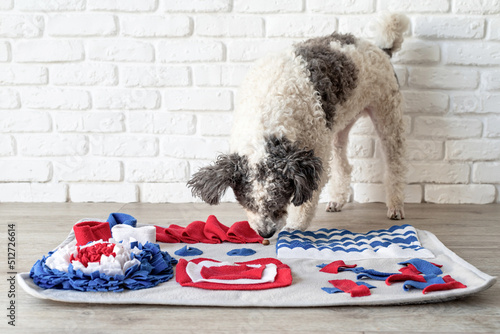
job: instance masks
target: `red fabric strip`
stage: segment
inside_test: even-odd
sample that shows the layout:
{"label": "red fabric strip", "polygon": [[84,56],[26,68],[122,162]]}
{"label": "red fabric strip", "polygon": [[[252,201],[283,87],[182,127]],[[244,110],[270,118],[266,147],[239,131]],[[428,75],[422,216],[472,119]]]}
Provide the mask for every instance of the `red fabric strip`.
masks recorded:
{"label": "red fabric strip", "polygon": [[259,235],[252,229],[247,221],[241,221],[233,224],[229,229],[227,233],[227,241],[234,243],[255,243],[262,242],[264,238]]}
{"label": "red fabric strip", "polygon": [[357,266],[356,264],[352,265],[347,265],[341,260],[337,260],[339,261],[335,261],[327,265],[320,270],[320,272],[331,273],[338,274],[340,268],[354,268]]}
{"label": "red fabric strip", "polygon": [[182,233],[182,239],[186,241],[186,238],[195,242],[204,243],[217,243],[212,240],[214,239],[207,238],[204,232],[205,227],[206,223],[201,221],[195,221],[191,223],[186,227],[185,227]]}
{"label": "red fabric strip", "polygon": [[250,267],[244,264],[238,265],[215,266],[211,267],[203,267],[200,272],[202,277],[206,279],[219,279],[224,280],[247,279],[261,279],[264,270],[266,266],[261,264],[259,267]]}
{"label": "red fabric strip", "polygon": [[351,294],[351,297],[360,297],[372,295],[368,287],[364,285],[357,285],[354,281],[345,279],[343,280],[329,280],[329,284],[330,282],[334,287]]}
{"label": "red fabric strip", "polygon": [[198,221],[192,222],[186,227],[172,224],[167,228],[156,226],[156,241],[168,243],[209,243],[214,244],[226,241],[234,243],[261,243],[264,239],[253,230],[247,221],[236,222],[230,228],[219,222],[215,216],[211,215],[206,222]]}
{"label": "red fabric strip", "polygon": [[227,240],[227,233],[229,228],[218,221],[216,217],[211,214],[207,219],[204,229],[204,233],[207,239],[211,240],[215,243],[220,243]]}
{"label": "red fabric strip", "polygon": [[467,286],[453,279],[450,275],[445,275],[447,276],[443,276],[444,284],[433,284],[428,286],[423,289],[423,293],[425,294],[429,292],[435,291],[439,291],[456,289],[467,288]]}
{"label": "red fabric strip", "polygon": [[398,270],[403,274],[418,275],[422,273],[412,264],[407,264],[406,266]]}
{"label": "red fabric strip", "polygon": [[108,222],[85,221],[75,224],[73,228],[77,242],[77,246],[85,245],[90,242],[99,240],[108,241],[112,236],[110,227]]}
{"label": "red fabric strip", "polygon": [[409,280],[411,280],[419,282],[426,282],[424,276],[417,274],[396,274],[388,277],[385,282],[388,286],[395,282],[403,282]]}

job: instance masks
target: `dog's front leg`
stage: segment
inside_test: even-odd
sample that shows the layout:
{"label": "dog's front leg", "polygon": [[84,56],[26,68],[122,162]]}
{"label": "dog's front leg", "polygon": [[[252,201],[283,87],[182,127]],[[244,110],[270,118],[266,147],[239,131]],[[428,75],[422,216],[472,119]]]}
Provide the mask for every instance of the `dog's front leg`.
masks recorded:
{"label": "dog's front leg", "polygon": [[310,200],[299,206],[295,206],[291,204],[288,209],[288,215],[287,222],[284,229],[289,231],[298,230],[306,230],[309,226],[311,222],[315,215],[319,199],[320,191],[316,190]]}

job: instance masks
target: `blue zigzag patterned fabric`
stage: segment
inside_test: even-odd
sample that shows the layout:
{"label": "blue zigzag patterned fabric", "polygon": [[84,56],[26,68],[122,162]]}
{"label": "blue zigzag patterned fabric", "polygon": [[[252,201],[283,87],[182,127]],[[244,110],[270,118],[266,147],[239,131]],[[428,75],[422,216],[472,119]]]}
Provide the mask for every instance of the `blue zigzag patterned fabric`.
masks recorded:
{"label": "blue zigzag patterned fabric", "polygon": [[408,258],[412,257],[425,258],[434,258],[435,256],[428,250],[422,247],[416,230],[413,226],[406,224],[400,226],[396,225],[387,229],[375,230],[365,233],[354,233],[348,230],[342,229],[320,229],[316,231],[301,231],[297,230],[292,232],[284,231],[279,233],[276,245],[277,258],[306,258],[332,260],[336,259],[351,260],[358,260],[374,258]]}

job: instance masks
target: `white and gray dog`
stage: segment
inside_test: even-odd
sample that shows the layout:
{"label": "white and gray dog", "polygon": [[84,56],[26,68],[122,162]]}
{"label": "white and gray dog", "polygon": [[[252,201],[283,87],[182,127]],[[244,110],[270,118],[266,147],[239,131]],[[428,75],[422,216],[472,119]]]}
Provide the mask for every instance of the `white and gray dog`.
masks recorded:
{"label": "white and gray dog", "polygon": [[218,204],[228,186],[233,189],[236,198],[246,211],[251,227],[263,237],[269,238],[279,229],[306,229],[314,217],[321,190],[329,179],[328,191],[331,197],[326,211],[340,211],[349,198],[351,168],[346,155],[349,130],[364,112],[369,115],[380,138],[386,162],[386,198],[389,219],[404,219],[403,205],[406,168],[404,160],[405,147],[401,92],[390,59],[392,53],[400,49],[409,21],[406,16],[398,14],[384,14],[377,22],[374,44],[347,34],[334,33],[328,36],[310,39],[278,54],[271,55],[257,62],[242,84],[238,105],[235,112],[231,137],[231,153],[220,155],[214,164],[200,169],[188,183],[194,195],[211,204]]}

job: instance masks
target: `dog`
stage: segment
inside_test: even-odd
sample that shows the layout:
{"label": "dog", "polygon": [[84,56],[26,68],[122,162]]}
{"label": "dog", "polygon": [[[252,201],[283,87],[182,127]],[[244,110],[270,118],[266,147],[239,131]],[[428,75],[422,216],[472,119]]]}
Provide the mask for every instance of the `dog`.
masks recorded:
{"label": "dog", "polygon": [[346,155],[349,131],[360,116],[365,113],[370,116],[383,147],[386,169],[385,182],[388,217],[395,220],[404,219],[405,151],[404,125],[402,115],[402,99],[397,78],[390,60],[392,54],[400,49],[409,21],[405,15],[383,14],[374,27],[375,37],[374,43],[346,34],[334,33],[328,36],[309,39],[279,53],[265,57],[257,62],[247,75],[240,88],[239,102],[234,113],[230,144],[230,154],[221,154],[213,164],[202,168],[187,181],[192,193],[211,205],[217,205],[228,187],[232,188],[236,199],[246,211],[250,226],[264,238],[269,238],[281,228],[306,230],[315,214],[321,191],[329,179],[328,190],[330,197],[326,210],[330,212],[340,211],[349,198],[351,168]]}

